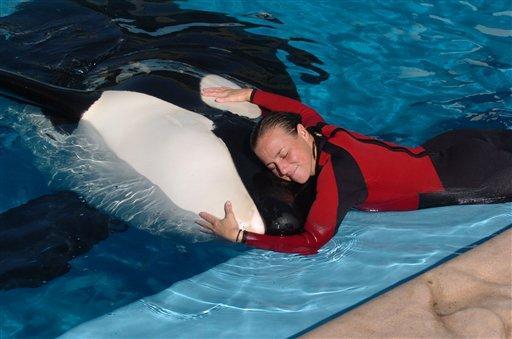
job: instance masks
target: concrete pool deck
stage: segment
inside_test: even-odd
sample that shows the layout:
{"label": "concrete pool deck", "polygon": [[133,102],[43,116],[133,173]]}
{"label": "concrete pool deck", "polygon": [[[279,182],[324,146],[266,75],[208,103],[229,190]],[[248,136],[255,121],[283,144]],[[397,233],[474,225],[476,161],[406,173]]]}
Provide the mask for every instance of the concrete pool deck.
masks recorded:
{"label": "concrete pool deck", "polygon": [[469,336],[483,338],[512,338],[512,228],[500,234],[471,250],[352,310],[307,333],[304,337],[311,338],[342,337],[452,337]]}

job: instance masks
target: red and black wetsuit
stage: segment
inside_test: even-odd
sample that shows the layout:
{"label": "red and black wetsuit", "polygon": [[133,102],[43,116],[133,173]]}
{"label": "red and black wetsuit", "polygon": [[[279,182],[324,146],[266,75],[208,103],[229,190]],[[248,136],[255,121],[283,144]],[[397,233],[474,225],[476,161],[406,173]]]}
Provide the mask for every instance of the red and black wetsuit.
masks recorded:
{"label": "red and black wetsuit", "polygon": [[[335,234],[342,219],[351,208],[372,211],[402,211],[451,204],[511,201],[512,197],[512,131],[490,131],[466,130],[449,132],[430,140],[422,146],[410,148],[383,141],[327,124],[316,111],[295,100],[255,89],[251,96],[251,102],[271,111],[296,113],[301,116],[302,124],[314,135],[318,155],[315,176],[309,180],[316,180],[316,197],[311,207],[302,233],[288,236],[276,236],[244,232],[244,241],[247,245],[276,251],[306,254],[314,254]],[[469,147],[480,147],[475,156],[468,155]],[[488,153],[494,154],[497,159],[490,159]],[[489,178],[497,178],[498,182],[491,182]],[[499,160],[501,165],[488,161]],[[467,145],[468,140],[476,145]]]}

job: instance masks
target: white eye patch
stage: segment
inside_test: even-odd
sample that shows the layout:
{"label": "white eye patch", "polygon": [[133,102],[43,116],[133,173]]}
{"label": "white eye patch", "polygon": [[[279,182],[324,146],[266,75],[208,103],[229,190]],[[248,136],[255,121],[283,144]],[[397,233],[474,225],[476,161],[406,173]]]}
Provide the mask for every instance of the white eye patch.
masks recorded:
{"label": "white eye patch", "polygon": [[[253,119],[257,118],[261,116],[261,110],[257,105],[246,102],[234,102],[222,103],[216,102],[214,97],[201,96],[201,99],[208,105],[215,108],[231,112],[238,115],[247,117]],[[240,87],[234,83],[226,79],[214,74],[209,74],[201,79],[200,87],[201,92],[204,88],[217,87],[227,87],[235,89],[240,89]]]}

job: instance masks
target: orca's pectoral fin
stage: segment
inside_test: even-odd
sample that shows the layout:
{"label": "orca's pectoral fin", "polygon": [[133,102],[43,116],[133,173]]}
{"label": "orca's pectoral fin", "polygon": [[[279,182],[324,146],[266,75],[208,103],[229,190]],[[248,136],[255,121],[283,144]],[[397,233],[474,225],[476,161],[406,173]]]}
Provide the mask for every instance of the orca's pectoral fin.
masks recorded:
{"label": "orca's pectoral fin", "polygon": [[0,214],[0,289],[11,289],[19,287],[36,287],[50,280],[67,272],[70,267],[69,261],[74,258],[90,250],[95,244],[104,239],[112,232],[126,230],[127,225],[101,213],[88,205],[72,192],[59,192],[54,194],[40,197]]}
{"label": "orca's pectoral fin", "polygon": [[0,95],[25,103],[31,104],[46,110],[45,112],[54,114],[69,123],[77,123],[80,119],[83,113],[99,98],[100,93],[95,91],[85,91],[62,87],[57,86],[39,81],[23,75],[0,68]]}
{"label": "orca's pectoral fin", "polygon": [[[220,103],[215,101],[215,98],[211,97],[201,96],[201,99],[208,105],[215,108],[226,111],[230,111],[234,114],[252,119],[257,118],[261,116],[261,111],[260,107],[254,104],[247,102],[232,102]],[[202,78],[200,82],[200,89],[201,91],[206,88],[215,87],[226,87],[234,89],[240,89],[241,87],[229,80],[213,74],[209,74]]]}

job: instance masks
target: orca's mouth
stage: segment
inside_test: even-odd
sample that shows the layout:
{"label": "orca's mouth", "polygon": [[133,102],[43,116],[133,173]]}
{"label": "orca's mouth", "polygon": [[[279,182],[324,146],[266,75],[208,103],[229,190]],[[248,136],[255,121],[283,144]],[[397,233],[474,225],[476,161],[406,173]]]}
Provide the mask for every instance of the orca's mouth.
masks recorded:
{"label": "orca's mouth", "polygon": [[306,220],[309,209],[315,197],[315,185],[314,180],[309,180],[304,184],[300,184],[290,181],[284,181],[265,169],[254,176],[254,189],[252,196],[265,223],[265,234],[274,235],[291,235],[299,233],[303,231],[303,227]]}

